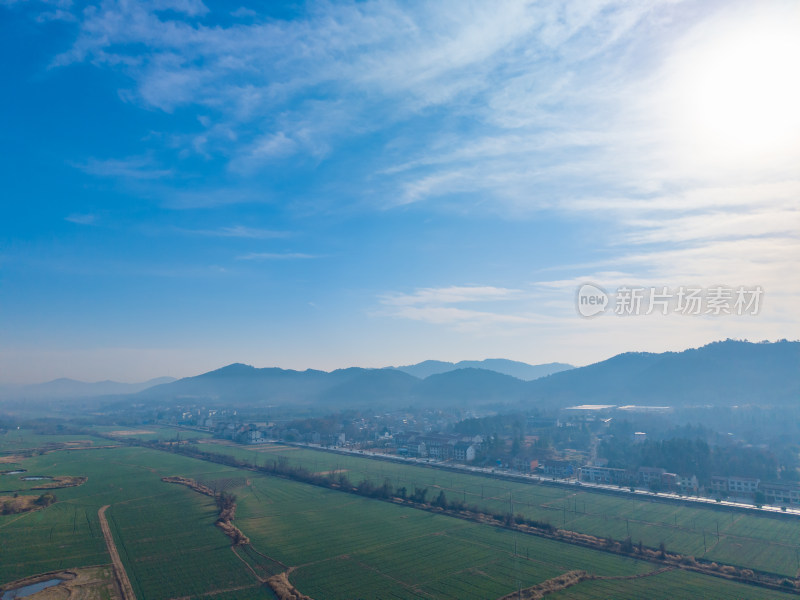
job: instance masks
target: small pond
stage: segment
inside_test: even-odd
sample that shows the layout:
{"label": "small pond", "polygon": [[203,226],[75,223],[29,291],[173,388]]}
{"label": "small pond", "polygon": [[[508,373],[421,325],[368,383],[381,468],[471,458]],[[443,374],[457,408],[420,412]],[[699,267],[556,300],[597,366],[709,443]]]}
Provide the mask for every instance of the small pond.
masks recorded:
{"label": "small pond", "polygon": [[0,598],[0,600],[13,600],[19,598],[25,598],[45,589],[51,587],[58,585],[64,582],[65,580],[55,578],[31,584],[4,592]]}
{"label": "small pond", "polygon": [[22,480],[27,481],[51,480],[54,479],[50,476],[42,476],[36,475],[34,476],[26,476],[21,478]]}
{"label": "small pond", "polygon": [[20,474],[26,472],[26,470],[24,469],[18,469],[16,470],[4,471],[0,472],[0,475],[13,475]]}

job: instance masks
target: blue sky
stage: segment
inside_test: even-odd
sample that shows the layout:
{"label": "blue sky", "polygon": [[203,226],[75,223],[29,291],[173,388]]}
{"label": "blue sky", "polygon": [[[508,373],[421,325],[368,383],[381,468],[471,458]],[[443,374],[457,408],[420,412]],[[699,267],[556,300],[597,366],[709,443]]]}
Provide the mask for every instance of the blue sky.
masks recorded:
{"label": "blue sky", "polygon": [[[798,338],[800,150],[799,9],[796,2],[403,2],[228,3],[181,0],[88,3],[0,0],[2,188],[0,264],[0,382],[34,382],[60,377],[133,381],[162,375],[187,376],[234,362],[302,369],[407,364],[430,358],[446,360],[504,357],[535,363],[557,361],[586,364],[629,350],[678,350],[729,337],[755,339]],[[764,295],[757,315],[615,315],[581,318],[575,308],[576,290],[587,281],[612,292],[621,286],[761,286]]]}

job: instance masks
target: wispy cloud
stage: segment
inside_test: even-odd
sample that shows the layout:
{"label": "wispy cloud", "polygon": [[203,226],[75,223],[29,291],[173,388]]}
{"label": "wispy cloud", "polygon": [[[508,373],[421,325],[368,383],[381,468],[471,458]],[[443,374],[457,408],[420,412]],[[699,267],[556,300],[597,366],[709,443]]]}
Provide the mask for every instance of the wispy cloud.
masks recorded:
{"label": "wispy cloud", "polygon": [[65,217],[66,221],[82,225],[92,225],[96,224],[97,220],[97,216],[93,214],[72,214]]}
{"label": "wispy cloud", "polygon": [[283,253],[253,252],[238,256],[236,260],[253,261],[291,260],[304,259],[310,259],[319,258],[319,256],[305,253]]}
{"label": "wispy cloud", "polygon": [[139,156],[122,159],[101,159],[91,158],[84,163],[74,165],[87,173],[102,177],[130,179],[138,180],[159,179],[171,176],[174,172],[170,169],[159,168],[153,159],[147,156]]}
{"label": "wispy cloud", "polygon": [[240,7],[235,10],[231,12],[231,16],[238,18],[249,18],[257,16],[257,13],[253,10],[249,9],[245,7]]}
{"label": "wispy cloud", "polygon": [[460,330],[472,330],[484,328],[488,326],[517,325],[534,325],[548,322],[552,323],[552,317],[508,314],[504,312],[477,311],[448,306],[431,306],[415,307],[404,306],[390,313],[393,317],[425,322],[436,325],[450,325],[455,326]]}
{"label": "wispy cloud", "polygon": [[164,207],[176,210],[208,209],[241,204],[266,204],[273,200],[268,193],[235,187],[231,189],[222,188],[218,189],[209,188],[186,190],[174,190],[170,188],[160,188],[156,190],[156,195],[163,198]]}
{"label": "wispy cloud", "polygon": [[293,233],[285,231],[280,231],[236,225],[234,226],[224,227],[217,229],[180,229],[179,231],[183,233],[210,237],[231,238],[260,239],[278,239],[290,237]]}
{"label": "wispy cloud", "polygon": [[[446,104],[460,115],[506,129],[571,123],[563,107],[585,108],[586,81],[578,82],[572,72],[592,68],[592,58],[611,49],[618,40],[647,17],[658,3],[631,3],[608,0],[565,7],[559,3],[492,3],[448,2],[410,7],[391,2],[358,4],[311,3],[304,19],[209,26],[194,18],[208,11],[200,2],[173,3],[167,15],[159,2],[107,3],[84,12],[77,41],[54,61],[55,67],[85,60],[102,67],[124,70],[134,82],[132,101],[169,112],[190,105],[208,108],[214,116],[208,123],[209,129],[222,123],[237,135],[231,162],[238,169],[253,170],[260,163],[300,152],[314,154],[344,137],[377,129]],[[607,71],[595,77],[591,96],[611,88]],[[239,9],[236,16],[252,16]]]}
{"label": "wispy cloud", "polygon": [[[553,319],[532,311],[531,293],[516,289],[487,286],[450,286],[438,288],[420,288],[411,293],[389,293],[379,296],[381,308],[373,314],[380,316],[404,319],[451,327],[459,331],[475,331],[501,327],[494,333],[501,333],[504,326],[528,326],[545,323]],[[477,308],[464,308],[466,304]]]}
{"label": "wispy cloud", "polygon": [[494,301],[517,298],[522,294],[520,290],[487,286],[450,286],[439,288],[421,288],[412,293],[392,293],[381,296],[381,302],[386,305],[397,306],[418,305],[422,304],[437,305],[470,302]]}

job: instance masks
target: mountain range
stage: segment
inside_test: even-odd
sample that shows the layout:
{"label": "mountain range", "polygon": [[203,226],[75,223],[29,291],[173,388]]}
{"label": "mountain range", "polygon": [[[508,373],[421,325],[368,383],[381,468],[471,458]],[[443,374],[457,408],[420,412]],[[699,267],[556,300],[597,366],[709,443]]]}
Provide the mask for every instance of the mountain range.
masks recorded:
{"label": "mountain range", "polygon": [[505,359],[487,359],[480,361],[472,361],[466,360],[456,363],[432,360],[425,361],[412,365],[388,368],[399,370],[424,380],[431,375],[439,374],[465,368],[483,369],[493,371],[514,377],[521,380],[528,381],[536,379],[555,373],[576,368],[572,365],[557,362],[538,365],[533,365],[522,362]]}
{"label": "mountain range", "polygon": [[0,388],[0,397],[24,400],[83,398],[136,393],[151,387],[176,381],[174,377],[159,377],[144,382],[136,383],[124,383],[108,380],[97,382],[87,382],[66,378],[60,378],[45,383],[22,385],[5,385]]}
{"label": "mountain range", "polygon": [[[728,340],[681,352],[651,353],[625,353],[589,366],[564,370],[530,381],[485,368],[446,366],[453,364],[428,361],[407,367],[379,369],[348,368],[329,372],[311,370],[299,371],[234,364],[208,373],[149,388],[133,396],[137,401],[171,401],[185,399],[222,403],[258,405],[296,404],[346,407],[369,406],[388,408],[414,405],[471,407],[502,404],[526,407],[554,407],[581,404],[631,404],[657,406],[762,404],[783,405],[800,401],[800,342],[755,343]],[[406,371],[422,373],[444,368],[448,370],[418,377]]]}
{"label": "mountain range", "polygon": [[[756,343],[728,340],[680,352],[650,353],[630,352],[584,367],[573,368],[564,364],[533,365],[500,359],[454,363],[427,361],[410,366],[369,369],[354,367],[332,371],[259,368],[238,363],[192,377],[175,380],[164,378],[137,384],[110,382],[86,383],[66,379],[3,390],[3,399],[105,398],[116,403],[203,403],[207,405],[259,406],[300,405],[333,408],[352,407],[398,408],[412,405],[438,407],[514,406],[518,408],[557,407],[584,404],[640,405],[659,406],[711,405],[729,406],[747,404],[780,405],[796,404],[800,399],[800,342],[781,341]],[[548,374],[534,379],[539,372]]]}

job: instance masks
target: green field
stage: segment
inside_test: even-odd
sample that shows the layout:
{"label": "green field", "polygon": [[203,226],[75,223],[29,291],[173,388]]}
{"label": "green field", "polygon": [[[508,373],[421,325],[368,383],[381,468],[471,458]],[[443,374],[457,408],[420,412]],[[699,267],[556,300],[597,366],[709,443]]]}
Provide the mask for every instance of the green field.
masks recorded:
{"label": "green field", "polygon": [[302,565],[290,577],[301,591],[316,598],[344,599],[356,597],[400,598],[495,598],[514,591],[517,584],[528,587],[572,569],[583,568],[603,575],[631,575],[656,569],[653,564],[568,545],[448,517],[275,478],[256,478],[249,489],[241,491],[237,522],[260,551],[287,565]]}
{"label": "green field", "polygon": [[[0,455],[11,454],[15,451],[35,449],[44,449],[60,444],[80,444],[89,441],[94,445],[102,445],[110,443],[106,440],[88,435],[48,435],[40,434],[28,429],[13,429],[0,436]],[[0,464],[0,471],[4,468]]]}
{"label": "green field", "polygon": [[547,596],[548,600],[606,600],[610,598],[628,598],[632,599],[645,598],[649,600],[673,600],[689,598],[701,598],[705,600],[722,600],[732,598],[742,599],[759,598],[787,598],[786,594],[764,590],[743,589],[741,585],[716,578],[710,578],[699,574],[682,571],[670,571],[646,578],[635,580],[616,581],[612,580],[583,582],[573,587]]}
{"label": "green field", "polygon": [[[719,598],[772,598],[789,597],[749,586],[680,571],[650,575],[659,565],[476,523],[144,448],[123,447],[91,450],[62,450],[21,460],[19,466],[44,475],[87,475],[87,484],[55,491],[59,502],[41,511],[0,517],[0,584],[50,570],[109,563],[96,512],[109,503],[107,514],[119,551],[139,600],[184,597],[226,599],[272,597],[242,561],[246,560],[263,578],[294,566],[289,578],[300,590],[318,600],[365,598],[449,598],[465,600],[494,598],[547,580],[570,570],[581,569],[609,579],[586,582],[562,593],[580,594],[573,597],[659,597],[666,590],[673,590],[673,597],[685,597],[687,590],[715,590]],[[217,513],[212,499],[182,486],[161,482],[164,475],[182,475],[231,490],[238,495],[237,525],[250,537],[253,547],[239,550],[241,560],[231,549],[229,539],[213,524]]]}
{"label": "green field", "polygon": [[19,515],[0,516],[0,583],[7,583],[26,576],[57,569],[110,563],[96,513],[102,505],[111,504],[107,514],[120,553],[138,598],[165,598],[199,594],[215,590],[235,589],[234,598],[268,597],[231,551],[229,539],[215,526],[216,512],[213,500],[177,485],[161,482],[160,477],[178,473],[197,478],[211,479],[229,477],[239,473],[214,465],[141,448],[58,451],[22,460],[19,465],[31,472],[52,475],[88,475],[88,481],[83,486],[53,490],[59,501],[45,510]]}
{"label": "green field", "polygon": [[719,510],[712,507],[682,505],[601,493],[584,488],[569,488],[535,483],[506,481],[467,473],[457,473],[411,464],[403,464],[298,447],[271,445],[249,447],[207,443],[198,445],[203,450],[232,455],[261,464],[283,457],[291,464],[300,465],[314,472],[344,469],[353,484],[366,478],[380,486],[387,478],[395,488],[405,486],[410,491],[417,487],[428,487],[430,498],[444,490],[448,498],[459,499],[490,512],[505,513],[511,511],[531,519],[550,522],[554,526],[597,536],[621,540],[629,536],[636,543],[641,540],[645,546],[658,547],[662,541],[668,550],[733,565],[794,577],[800,568],[800,518],[785,516],[771,516]]}
{"label": "green field", "polygon": [[211,433],[200,431],[188,430],[180,428],[157,425],[143,425],[135,427],[109,426],[93,426],[92,430],[104,435],[110,435],[120,440],[128,439],[170,441],[181,440],[207,439],[212,437]]}

